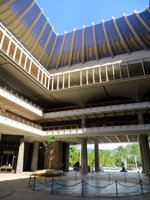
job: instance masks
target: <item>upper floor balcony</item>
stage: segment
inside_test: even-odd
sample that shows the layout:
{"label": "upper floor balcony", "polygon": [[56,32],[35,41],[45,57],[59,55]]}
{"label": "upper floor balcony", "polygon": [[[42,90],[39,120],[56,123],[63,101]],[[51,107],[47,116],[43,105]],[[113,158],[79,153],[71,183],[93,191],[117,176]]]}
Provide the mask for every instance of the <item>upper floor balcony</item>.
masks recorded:
{"label": "upper floor balcony", "polygon": [[21,115],[32,120],[39,119],[43,116],[43,112],[42,108],[41,108],[30,101],[26,99],[18,94],[8,90],[5,86],[5,88],[0,86],[0,95],[1,105],[0,105],[3,110],[11,110],[11,112],[18,113],[16,114]]}
{"label": "upper floor balcony", "polygon": [[13,61],[14,64],[17,65],[18,69],[22,70],[30,77],[31,77],[46,89],[49,90],[50,84],[50,73],[39,63],[37,59],[35,59],[33,55],[14,37],[1,22],[0,24],[0,49],[1,55],[12,61]]}
{"label": "upper floor balcony", "polygon": [[34,138],[38,141],[42,141],[46,137],[50,135],[55,135],[59,141],[60,140],[71,143],[80,143],[80,140],[84,137],[88,138],[89,143],[98,142],[102,143],[121,142],[137,142],[140,134],[150,134],[150,124],[148,107],[145,111],[144,117],[143,119],[140,111],[137,116],[132,114],[132,115],[121,117],[118,116],[109,118],[108,117],[89,119],[83,124],[80,120],[80,124],[66,123],[58,125],[58,124],[47,126],[41,126],[33,122],[19,116],[11,114],[12,113],[1,111],[0,114],[0,132],[8,134],[18,134],[23,136],[28,139]]}
{"label": "upper floor balcony", "polygon": [[[150,71],[150,55],[149,51],[144,50],[132,53],[131,55],[125,54],[118,56],[113,57],[115,58],[105,58],[98,61],[91,61],[84,64],[78,64],[70,68],[66,67],[65,69],[61,68],[57,73],[57,70],[51,71],[51,75],[38,61],[7,29],[1,22],[0,24],[0,51],[2,56],[8,59],[17,66],[19,70],[20,70],[34,80],[48,91],[53,91],[78,87],[90,86],[92,85],[114,83],[120,81],[125,81],[131,79],[135,79],[149,77]],[[0,63],[3,65],[4,63]]]}

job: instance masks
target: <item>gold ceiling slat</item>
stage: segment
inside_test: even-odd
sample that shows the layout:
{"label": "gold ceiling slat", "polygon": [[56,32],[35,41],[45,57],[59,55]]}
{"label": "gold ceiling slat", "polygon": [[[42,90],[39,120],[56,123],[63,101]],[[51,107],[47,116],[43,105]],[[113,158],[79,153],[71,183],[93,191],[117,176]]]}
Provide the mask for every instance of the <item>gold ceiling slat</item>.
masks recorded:
{"label": "gold ceiling slat", "polygon": [[137,12],[134,12],[135,15],[141,23],[147,30],[148,31],[150,32],[150,28],[149,27],[145,22],[140,16]]}
{"label": "gold ceiling slat", "polygon": [[70,50],[68,62],[68,66],[71,66],[72,62],[73,53],[74,47],[74,42],[75,34],[75,30],[73,30],[72,35],[71,48]]}
{"label": "gold ceiling slat", "polygon": [[51,61],[54,50],[58,37],[58,35],[56,35],[56,37],[52,47],[52,50],[51,50],[49,58],[46,64],[46,67],[45,68],[47,69],[50,62]]}
{"label": "gold ceiling slat", "polygon": [[21,18],[23,18],[30,10],[35,4],[36,2],[36,0],[32,0],[34,1],[18,16],[15,17],[18,17],[11,20],[13,21],[10,21],[8,25],[10,29],[14,30],[18,25],[20,22]]}
{"label": "gold ceiling slat", "polygon": [[120,31],[116,21],[114,17],[112,20],[118,35],[123,46],[126,51],[126,53],[127,51],[129,55],[131,53],[130,50],[127,45]]}
{"label": "gold ceiling slat", "polygon": [[127,17],[127,16],[124,15],[124,18],[127,24],[134,35],[136,39],[140,45],[142,47],[146,50],[148,50],[147,46],[145,44],[138,35],[133,27],[129,21]]}
{"label": "gold ceiling slat", "polygon": [[85,60],[85,28],[83,25],[82,30],[82,47],[81,54],[82,60],[82,64],[84,64]]}
{"label": "gold ceiling slat", "polygon": [[[39,41],[44,31],[44,32],[48,23],[48,21],[46,20],[45,24],[44,25],[41,30],[40,33],[38,36],[35,42],[33,45],[31,44],[30,49],[31,49],[31,51],[35,50],[35,48],[36,48],[37,44]],[[32,46],[32,47],[31,47]]]}
{"label": "gold ceiling slat", "polygon": [[97,47],[96,38],[95,27],[93,23],[92,26],[93,37],[94,43],[94,50],[96,57],[97,62],[99,60],[99,56]]}
{"label": "gold ceiling slat", "polygon": [[42,11],[40,11],[38,15],[30,27],[27,29],[25,31],[21,36],[21,37],[24,43],[28,38],[28,33],[29,35],[31,31],[35,25],[38,21],[42,14]]}
{"label": "gold ceiling slat", "polygon": [[106,41],[106,44],[108,48],[109,54],[112,56],[110,57],[114,57],[114,55],[111,47],[107,33],[105,25],[105,23],[106,22],[102,21],[102,25],[105,37]]}
{"label": "gold ceiling slat", "polygon": [[53,32],[53,28],[52,27],[48,36],[45,44],[43,48],[43,50],[39,58],[39,60],[40,62],[46,49],[51,38]]}
{"label": "gold ceiling slat", "polygon": [[0,13],[1,13],[8,9],[8,6],[14,2],[16,0],[10,0],[8,1],[3,1],[0,5]]}
{"label": "gold ceiling slat", "polygon": [[61,58],[64,46],[66,37],[66,33],[65,31],[62,42],[60,49],[59,54],[57,59],[56,68],[58,68],[60,63]]}

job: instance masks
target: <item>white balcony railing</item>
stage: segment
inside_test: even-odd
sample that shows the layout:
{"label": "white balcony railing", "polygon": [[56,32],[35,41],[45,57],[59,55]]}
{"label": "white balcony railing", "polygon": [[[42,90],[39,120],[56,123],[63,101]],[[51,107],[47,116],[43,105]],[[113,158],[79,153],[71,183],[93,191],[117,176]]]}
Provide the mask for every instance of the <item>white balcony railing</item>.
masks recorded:
{"label": "white balcony railing", "polygon": [[0,51],[2,52],[17,64],[19,68],[27,72],[27,74],[33,78],[45,88],[52,91],[65,89],[77,87],[81,87],[91,85],[109,83],[116,81],[119,81],[141,77],[148,76],[150,75],[150,68],[149,70],[150,58],[149,51],[143,51],[135,52],[127,57],[124,55],[116,56],[114,60],[112,59],[109,63],[108,61],[100,63],[100,62],[95,63],[95,61],[89,63],[87,62],[86,66],[80,65],[68,70],[63,71],[61,68],[59,73],[49,73],[18,40],[10,33],[2,23],[0,23]]}
{"label": "white balcony railing", "polygon": [[1,96],[7,99],[12,102],[13,102],[18,105],[30,111],[31,112],[35,113],[37,115],[42,117],[43,113],[42,109],[38,106],[34,104],[30,101],[29,101],[21,96],[20,96],[17,94],[13,93],[13,92],[6,89],[6,87],[4,88],[0,86],[0,96]]}
{"label": "white balcony railing", "polygon": [[50,84],[50,78],[51,80],[50,74],[33,56],[15,37],[8,31],[2,23],[0,23],[0,51],[2,52],[12,60],[23,70],[30,76],[40,83],[43,86],[48,90],[49,90]]}
{"label": "white balcony railing", "polygon": [[37,135],[46,136],[50,135],[63,136],[68,136],[70,137],[74,135],[78,135],[78,137],[81,135],[87,136],[92,134],[94,136],[100,136],[101,134],[110,133],[108,134],[115,133],[122,133],[126,134],[131,133],[139,134],[144,133],[149,133],[150,129],[150,120],[145,121],[145,123],[141,123],[140,121],[125,122],[125,121],[114,122],[110,122],[110,124],[93,124],[89,127],[81,128],[80,126],[72,125],[61,126],[51,127],[49,130],[45,131],[42,128],[42,127],[37,124],[31,122],[19,117],[3,111],[1,111],[0,114],[0,124],[13,127],[17,129],[20,129],[25,132],[29,132]]}

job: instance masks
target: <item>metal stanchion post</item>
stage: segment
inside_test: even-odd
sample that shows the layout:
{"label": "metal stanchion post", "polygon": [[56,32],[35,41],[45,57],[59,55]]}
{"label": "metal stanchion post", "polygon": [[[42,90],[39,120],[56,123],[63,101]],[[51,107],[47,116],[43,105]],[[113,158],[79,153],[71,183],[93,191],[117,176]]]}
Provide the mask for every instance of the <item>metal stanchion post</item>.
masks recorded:
{"label": "metal stanchion post", "polygon": [[110,171],[109,173],[109,183],[110,181]]}
{"label": "metal stanchion post", "polygon": [[142,180],[140,178],[140,183],[142,195],[144,195],[143,188]]}
{"label": "metal stanchion post", "polygon": [[36,179],[36,175],[34,175],[34,179],[33,186],[33,190],[35,190],[35,185]]}
{"label": "metal stanchion post", "polygon": [[53,194],[53,184],[54,180],[52,178],[51,190],[51,194]]}
{"label": "metal stanchion post", "polygon": [[118,199],[118,191],[117,180],[115,181],[116,183],[116,195]]}
{"label": "metal stanchion post", "polygon": [[47,174],[45,172],[45,183],[47,179]]}
{"label": "metal stanchion post", "polygon": [[75,180],[77,180],[76,175],[77,172],[75,170]]}
{"label": "metal stanchion post", "polygon": [[92,181],[93,179],[93,169],[92,171]]}
{"label": "metal stanchion post", "polygon": [[82,197],[84,197],[84,180],[82,180]]}
{"label": "metal stanchion post", "polygon": [[125,176],[125,183],[127,181],[126,178],[126,173],[124,174]]}
{"label": "metal stanchion post", "polygon": [[140,177],[140,172],[138,176],[139,176],[139,182],[141,180]]}

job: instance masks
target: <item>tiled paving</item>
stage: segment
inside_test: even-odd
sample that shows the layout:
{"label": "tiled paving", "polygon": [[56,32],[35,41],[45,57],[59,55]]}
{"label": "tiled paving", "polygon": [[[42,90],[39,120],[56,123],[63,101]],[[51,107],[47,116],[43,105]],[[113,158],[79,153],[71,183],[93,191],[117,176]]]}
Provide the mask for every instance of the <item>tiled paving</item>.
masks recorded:
{"label": "tiled paving", "polygon": [[[150,193],[142,195],[140,194],[141,192],[141,188],[139,187],[137,188],[137,192],[141,195],[120,197],[112,196],[111,192],[112,193],[114,193],[115,189],[114,187],[105,189],[105,194],[107,197],[100,196],[97,194],[101,194],[102,190],[100,190],[101,184],[105,184],[109,182],[104,180],[103,180],[102,176],[101,178],[103,182],[99,183],[101,182],[98,180],[98,174],[93,174],[93,178],[91,174],[87,176],[81,177],[83,179],[84,177],[84,184],[87,183],[89,184],[86,189],[84,185],[83,197],[82,196],[82,183],[80,186],[80,183],[76,189],[72,188],[74,187],[69,187],[68,194],[64,186],[65,185],[69,186],[75,183],[79,183],[80,182],[80,178],[79,174],[75,176],[72,175],[63,177],[61,179],[57,178],[55,183],[54,184],[53,196],[51,193],[52,192],[51,187],[48,187],[48,190],[44,192],[44,191],[35,190],[35,191],[29,188],[29,173],[23,173],[21,174],[0,174],[0,199],[9,200],[43,200],[41,199],[48,200],[52,199],[55,200],[61,199],[64,200],[79,200],[83,199],[94,200],[98,199],[105,200],[117,199],[122,200],[149,200],[150,198]],[[122,182],[119,180],[120,183],[124,185],[128,184],[130,186],[136,183],[137,179],[131,174],[130,176],[134,181],[134,183],[125,183],[123,178]],[[128,194],[133,192],[133,191],[130,187],[130,190],[126,193],[127,189],[127,188],[123,189],[122,190],[122,194],[124,191],[128,196]],[[51,181],[48,177],[46,181],[50,184]],[[45,181],[44,178],[39,180],[41,181]],[[114,176],[118,176],[118,174],[113,174]],[[91,185],[97,186],[97,188],[95,188]],[[121,191],[121,187],[120,186],[119,191]],[[113,179],[109,181],[113,182]],[[94,188],[90,190],[89,189],[89,188]],[[56,184],[59,183],[60,185]],[[107,194],[110,193],[110,195]]]}

